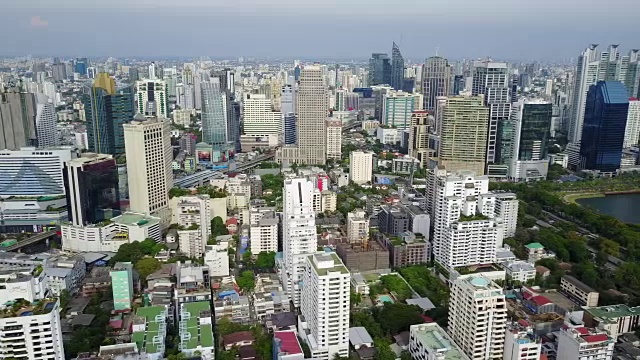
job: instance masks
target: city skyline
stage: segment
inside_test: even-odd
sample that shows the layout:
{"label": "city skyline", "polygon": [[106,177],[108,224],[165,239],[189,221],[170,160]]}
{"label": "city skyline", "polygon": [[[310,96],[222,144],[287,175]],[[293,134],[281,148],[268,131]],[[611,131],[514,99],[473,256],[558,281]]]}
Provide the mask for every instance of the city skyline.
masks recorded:
{"label": "city skyline", "polygon": [[[280,1],[266,6],[253,0],[246,0],[227,4],[217,1],[188,0],[177,3],[164,0],[153,2],[142,0],[128,2],[118,0],[105,4],[90,4],[76,0],[56,1],[44,4],[32,0],[9,5],[0,16],[0,31],[15,34],[0,40],[5,55],[18,56],[28,54],[45,55],[130,56],[253,56],[257,57],[272,56],[324,57],[330,56],[364,58],[372,52],[388,51],[389,44],[396,40],[406,58],[416,60],[437,54],[450,59],[463,58],[492,57],[496,59],[574,59],[579,50],[589,43],[618,43],[633,47],[635,38],[624,26],[638,16],[640,11],[628,6],[628,0],[618,0],[605,4],[593,2],[586,4],[571,0],[555,1],[546,0],[533,4],[494,0],[489,4],[466,3],[460,1],[444,4],[422,4],[408,0],[395,4],[372,3],[365,6],[363,0],[351,0],[347,4]],[[172,26],[151,27],[133,26],[138,37],[147,41],[122,42],[131,28],[118,26],[106,31],[77,31],[92,28],[98,23],[125,24],[140,24],[151,22],[172,23]],[[526,18],[545,17],[544,27],[524,25],[521,21],[526,13]],[[373,34],[367,24],[381,22],[392,30]],[[501,41],[478,41],[472,36],[482,27],[484,40],[500,36]],[[263,37],[275,39],[287,37],[289,41],[263,42]],[[625,12],[611,12],[615,7],[625,7]],[[170,50],[160,44],[172,43]],[[231,36],[211,36],[223,32]],[[596,20],[600,26],[590,26]]]}

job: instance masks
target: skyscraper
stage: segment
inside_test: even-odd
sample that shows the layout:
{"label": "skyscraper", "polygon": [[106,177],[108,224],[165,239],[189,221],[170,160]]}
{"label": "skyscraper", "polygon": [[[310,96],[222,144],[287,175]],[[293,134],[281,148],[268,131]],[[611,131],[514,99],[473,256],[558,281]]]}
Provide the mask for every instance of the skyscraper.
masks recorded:
{"label": "skyscraper", "polygon": [[87,74],[87,70],[89,66],[89,62],[87,58],[76,58],[74,65],[74,71],[82,76],[86,76]]}
{"label": "skyscraper", "polygon": [[628,91],[620,81],[601,81],[590,87],[587,95],[580,151],[580,169],[594,170],[606,173],[615,173],[620,167],[621,158],[629,106]]}
{"label": "skyscraper", "polygon": [[228,134],[229,110],[228,112],[229,103],[227,94],[221,87],[220,82],[218,78],[214,78],[201,83],[202,109],[202,121],[203,141],[212,146],[214,150],[222,154],[227,150],[229,141]]}
{"label": "skyscraper", "polygon": [[56,127],[56,115],[54,105],[46,95],[39,93],[36,96],[36,126],[38,142],[38,147],[53,147],[59,145],[57,128]]}
{"label": "skyscraper", "polygon": [[384,53],[373,53],[369,61],[368,86],[381,85],[390,85],[391,81],[392,68],[390,60],[388,54]]}
{"label": "skyscraper", "polygon": [[[423,68],[422,75],[422,91],[424,103],[424,110],[425,110],[433,114],[437,106],[437,98],[443,96],[449,96],[451,93],[452,69],[447,59],[437,56],[426,58]],[[458,93],[454,91],[453,95],[458,95]]]}
{"label": "skyscraper", "polygon": [[168,194],[173,185],[173,180],[172,164],[173,156],[170,138],[170,123],[164,119],[151,118],[143,119],[141,115],[136,115],[133,121],[124,125],[124,133],[127,163],[127,170],[129,189],[130,207],[131,211],[157,216],[161,218],[164,225],[170,224],[171,214],[168,205],[169,199]]}
{"label": "skyscraper", "polygon": [[87,122],[87,131],[88,147],[89,151],[97,153],[117,155],[125,153],[124,140],[124,132],[123,125],[130,121],[134,115],[134,98],[131,87],[127,87],[115,90],[115,81],[106,73],[99,73],[92,87],[86,88],[83,100]]}
{"label": "skyscraper", "polygon": [[394,41],[392,47],[391,72],[390,84],[394,89],[398,90],[402,90],[403,86],[404,74],[404,59],[397,44]]}
{"label": "skyscraper", "polygon": [[428,159],[431,155],[429,149],[429,131],[430,129],[427,111],[422,110],[420,111],[414,111],[411,117],[411,125],[409,135],[408,155],[418,160],[423,168],[427,168],[428,163]]}
{"label": "skyscraper", "polygon": [[305,269],[305,263],[308,256],[316,252],[317,248],[317,237],[315,219],[315,213],[313,207],[313,197],[314,187],[313,182],[307,179],[297,178],[285,180],[283,192],[284,201],[283,208],[283,247],[284,267],[281,275],[283,284],[287,289],[289,296],[296,308],[300,307],[300,300],[301,286]]}
{"label": "skyscraper", "polygon": [[552,104],[548,102],[540,100],[523,100],[513,104],[512,114],[513,130],[513,140],[509,147],[503,145],[503,149],[508,150],[511,154],[504,157],[511,157],[510,166],[510,178],[518,181],[540,180],[546,178],[548,166],[547,151],[548,144],[551,134],[552,108]]}
{"label": "skyscraper", "polygon": [[271,101],[262,94],[245,94],[243,100],[244,134],[252,136],[263,136],[272,135],[278,137],[282,135],[282,114],[272,110]]}
{"label": "skyscraper", "polygon": [[153,117],[168,118],[168,107],[166,90],[167,86],[165,81],[149,79],[149,80],[136,81],[136,98],[137,112],[147,117]]}
{"label": "skyscraper", "polygon": [[19,86],[11,87],[0,90],[0,149],[16,150],[26,146],[37,146],[36,112],[37,107],[34,95],[23,91],[21,82]]}
{"label": "skyscraper", "polygon": [[83,226],[89,224],[95,224],[111,217],[108,211],[114,209],[117,213],[120,209],[119,200],[118,170],[115,159],[110,155],[90,153],[84,153],[82,157],[65,161],[65,184],[69,215],[69,220],[76,226]]}
{"label": "skyscraper", "polygon": [[289,113],[284,114],[284,145],[296,145],[297,140],[296,117],[294,113],[289,112]]}
{"label": "skyscraper", "polygon": [[510,85],[509,70],[507,64],[488,61],[483,61],[474,63],[472,90],[472,96],[484,95],[484,105],[489,108],[486,161],[487,163],[487,174],[490,176],[507,177],[508,165],[504,164],[502,147],[508,145],[504,143],[510,141],[510,135],[512,130],[508,128],[512,125],[509,121],[511,108]]}
{"label": "skyscraper", "polygon": [[638,145],[640,138],[640,99],[634,98],[629,99],[629,109],[628,113],[626,126],[625,131],[625,138],[623,146],[625,148]]}
{"label": "skyscraper", "polygon": [[382,95],[382,116],[381,121],[384,125],[397,127],[403,129],[410,127],[410,121],[413,111],[421,110],[422,104],[422,94],[413,94],[400,91],[391,90]]}
{"label": "skyscraper", "polygon": [[489,109],[483,103],[483,99],[480,95],[475,97],[456,96],[452,97],[442,97],[438,98],[436,129],[440,139],[438,150],[438,167],[446,169],[451,172],[463,170],[470,170],[479,175],[484,175],[487,146],[488,122]]}

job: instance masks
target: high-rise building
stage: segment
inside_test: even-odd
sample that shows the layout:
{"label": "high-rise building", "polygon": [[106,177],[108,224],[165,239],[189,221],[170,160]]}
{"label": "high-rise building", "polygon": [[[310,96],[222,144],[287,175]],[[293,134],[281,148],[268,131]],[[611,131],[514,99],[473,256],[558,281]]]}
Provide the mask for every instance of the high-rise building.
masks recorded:
{"label": "high-rise building", "polygon": [[507,317],[507,306],[503,288],[484,276],[472,274],[461,276],[454,281],[451,289],[448,331],[454,341],[471,360],[502,359],[503,355]]}
{"label": "high-rise building", "polygon": [[[451,95],[452,69],[447,59],[437,56],[426,58],[423,68],[422,75],[422,91],[424,104],[423,109],[433,114],[437,107],[437,98],[439,97]],[[459,95],[459,91],[464,89],[464,87],[453,92],[453,95]]]}
{"label": "high-rise building", "polygon": [[609,360],[613,359],[614,348],[617,341],[607,333],[598,329],[590,329],[583,327],[564,327],[558,332],[557,339],[557,359],[577,359],[604,360]]}
{"label": "high-rise building", "polygon": [[295,113],[297,112],[296,101],[296,97],[297,91],[294,86],[295,85],[287,84],[282,86],[280,98],[281,106],[281,110],[280,108],[282,114]]}
{"label": "high-rise building", "polygon": [[148,67],[148,79],[152,80],[156,80],[157,79],[157,75],[156,66],[154,62],[152,62]]}
{"label": "high-rise building", "polygon": [[351,243],[356,243],[360,242],[364,239],[368,239],[369,235],[369,219],[366,214],[363,210],[355,210],[357,211],[347,213],[347,240]]}
{"label": "high-rise building", "polygon": [[66,64],[58,63],[60,64],[53,64],[52,67],[52,74],[55,81],[60,81],[60,82],[67,79]]}
{"label": "high-rise building", "polygon": [[510,165],[509,176],[511,180],[521,181],[542,180],[546,179],[548,167],[547,150],[549,140],[551,136],[552,104],[541,100],[523,100],[513,104],[512,112],[513,132],[513,139],[510,144],[503,142],[503,150],[511,152],[510,156],[505,155],[505,159],[510,158]]}
{"label": "high-rise building", "polygon": [[243,108],[243,127],[245,135],[254,136],[265,136],[272,135],[278,137],[282,136],[282,114],[273,110],[271,104],[271,100],[267,98],[264,94],[245,94],[242,102]]}
{"label": "high-rise building", "polygon": [[278,216],[274,211],[259,213],[259,219],[251,222],[250,229],[250,249],[252,254],[258,254],[262,252],[278,252],[279,219]]}
{"label": "high-rise building", "polygon": [[349,155],[349,180],[357,184],[364,184],[372,181],[373,169],[373,153],[358,151],[352,151]]}
{"label": "high-rise building", "polygon": [[423,168],[427,168],[428,158],[432,155],[429,151],[429,129],[430,129],[428,116],[429,116],[427,111],[421,110],[423,111],[414,111],[411,116],[411,126],[409,132],[408,151],[408,155],[418,160]]}
{"label": "high-rise building", "polygon": [[[65,166],[65,181],[67,201],[69,205],[69,220],[76,226],[83,226],[89,224],[94,224],[119,214],[120,204],[118,177],[118,171],[115,159],[110,155],[90,153],[83,153],[82,157],[66,161]],[[115,210],[116,214],[109,214],[109,210]]]}
{"label": "high-rise building", "polygon": [[297,137],[296,118],[295,114],[291,112],[284,114],[284,145],[295,145],[297,141]]}
{"label": "high-rise building", "polygon": [[509,324],[505,338],[504,360],[539,360],[541,353],[541,338],[535,334],[533,327],[531,326],[526,322],[516,322]]}
{"label": "high-rise building", "polygon": [[202,109],[202,125],[203,141],[208,144],[213,146],[214,149],[221,151],[226,149],[228,141],[227,125],[229,120],[228,117],[228,109],[229,103],[227,95],[221,88],[219,79],[215,78],[209,81],[201,83]]}
{"label": "high-rise building", "polygon": [[161,80],[148,79],[148,80],[137,81],[135,86],[136,90],[136,106],[137,112],[147,117],[156,117],[165,119],[168,118],[167,87],[166,82]]}
{"label": "high-rise building", "polygon": [[4,90],[0,89],[0,149],[16,150],[26,146],[37,146],[37,130],[36,123],[37,105],[34,95],[23,91],[21,86],[5,88]]}
{"label": "high-rise building", "polygon": [[0,171],[3,175],[0,179],[0,196],[6,197],[13,196],[57,196],[65,194],[63,170],[65,162],[71,160],[75,155],[70,149],[45,149],[41,150],[29,147],[14,151],[6,150],[0,150]]}
{"label": "high-rise building", "polygon": [[488,174],[489,176],[506,177],[508,170],[508,165],[504,164],[505,159],[502,159],[508,154],[508,150],[503,150],[503,147],[507,147],[511,139],[512,125],[510,121],[511,103],[509,70],[507,64],[488,61],[474,63],[472,90],[472,96],[484,95],[484,105],[489,108],[486,158]]}
{"label": "high-rise building", "polygon": [[312,357],[323,360],[331,360],[334,356],[347,357],[349,352],[350,273],[336,253],[330,253],[322,253],[306,256],[304,266],[303,285],[300,310],[304,318],[302,326],[306,331],[301,331],[301,336],[309,346]]}
{"label": "high-rise building", "polygon": [[590,87],[587,95],[580,151],[580,168],[586,170],[593,170],[606,173],[616,172],[620,167],[621,158],[629,107],[629,100],[627,90],[621,82],[615,81],[601,81]]}
{"label": "high-rise building", "polygon": [[514,236],[516,231],[519,205],[519,201],[514,193],[502,192],[496,192],[495,195],[496,199],[495,206],[495,217],[502,219],[504,232],[503,238],[509,238]]}
{"label": "high-rise building", "polygon": [[392,47],[391,70],[390,84],[394,89],[399,90],[403,89],[404,71],[404,59],[399,48],[394,41]]}
{"label": "high-rise building", "polygon": [[36,96],[36,127],[38,143],[38,147],[54,147],[60,144],[56,125],[56,117],[54,105],[46,95],[39,93]]}
{"label": "high-rise building", "polygon": [[489,109],[484,105],[482,97],[475,97],[456,96],[438,98],[436,126],[436,131],[440,139],[438,150],[438,167],[453,172],[461,170],[470,170],[479,175],[485,174],[485,166],[487,146],[489,114]]}
{"label": "high-rise building", "polygon": [[384,53],[373,53],[369,61],[368,86],[381,85],[390,85],[391,81],[392,67],[388,54]]}
{"label": "high-rise building", "polygon": [[144,119],[139,115],[131,122],[124,125],[124,131],[129,189],[130,211],[159,216],[167,226],[170,221],[171,215],[168,209],[169,198],[168,194],[173,185],[172,161],[173,157],[170,135],[170,121],[154,118]]}
{"label": "high-rise building", "polygon": [[97,153],[117,155],[124,154],[125,150],[124,145],[124,134],[123,125],[130,121],[135,114],[134,99],[131,86],[120,89],[116,89],[114,80],[106,73],[99,73],[91,87],[85,89],[83,100],[85,115],[87,122],[87,133],[88,147],[89,151]]}
{"label": "high-rise building", "polygon": [[340,160],[342,154],[341,150],[342,140],[342,121],[333,119],[328,119],[326,123],[326,139],[327,159]]}
{"label": "high-rise building", "polygon": [[312,201],[314,189],[313,182],[307,179],[298,178],[285,180],[283,192],[284,201],[282,230],[283,234],[283,250],[284,264],[281,276],[283,283],[286,287],[290,298],[296,308],[300,307],[300,295],[302,288],[302,283],[305,266],[306,258],[317,251],[317,237],[315,219],[315,214]]}
{"label": "high-rise building", "polygon": [[89,65],[89,62],[87,58],[76,58],[75,62],[74,63],[74,72],[79,74],[82,76],[86,76]]}
{"label": "high-rise building", "polygon": [[3,335],[0,339],[0,347],[2,351],[2,359],[65,359],[61,326],[60,313],[60,300],[40,300],[36,307],[41,310],[35,312],[33,304],[23,306],[7,307],[6,312],[0,319],[0,325]]}
{"label": "high-rise building", "polygon": [[131,262],[117,262],[114,266],[110,273],[112,288],[114,306],[114,310],[118,311],[131,310],[134,298],[133,285],[133,266]]}
{"label": "high-rise building", "polygon": [[625,136],[623,146],[623,148],[627,148],[638,145],[640,138],[640,99],[635,98],[631,98],[629,101],[629,107],[626,126],[625,129]]}
{"label": "high-rise building", "polygon": [[496,195],[488,191],[489,178],[466,171],[451,173],[436,168],[428,173],[427,200],[427,207],[434,222],[434,233],[432,246],[435,261],[447,268],[452,268],[491,263],[496,262],[496,250],[502,246],[504,231],[503,220],[496,217]]}
{"label": "high-rise building", "polygon": [[385,93],[382,98],[382,124],[389,126],[396,127],[404,129],[409,128],[411,121],[411,116],[414,111],[421,110],[422,104],[422,94],[413,94],[392,90]]}

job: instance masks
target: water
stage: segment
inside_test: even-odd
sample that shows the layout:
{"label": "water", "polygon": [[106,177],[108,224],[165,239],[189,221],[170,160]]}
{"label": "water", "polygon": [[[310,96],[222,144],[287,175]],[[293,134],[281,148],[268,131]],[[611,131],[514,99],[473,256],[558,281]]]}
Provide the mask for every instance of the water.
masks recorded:
{"label": "water", "polygon": [[640,202],[640,194],[624,194],[620,195],[613,195],[597,198],[592,198],[578,199],[577,203],[583,206],[587,206],[595,209],[600,213],[612,216],[623,222],[635,224],[640,224],[640,213],[636,207]]}

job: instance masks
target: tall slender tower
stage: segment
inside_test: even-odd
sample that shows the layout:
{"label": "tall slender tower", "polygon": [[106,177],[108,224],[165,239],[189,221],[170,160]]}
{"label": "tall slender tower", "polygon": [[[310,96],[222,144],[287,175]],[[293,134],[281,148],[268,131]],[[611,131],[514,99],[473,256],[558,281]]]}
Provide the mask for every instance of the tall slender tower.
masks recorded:
{"label": "tall slender tower", "polygon": [[202,121],[203,141],[213,146],[215,150],[223,151],[226,148],[228,140],[227,127],[229,111],[228,110],[228,99],[221,86],[219,78],[213,78],[208,81],[201,83],[202,109]]}
{"label": "tall slender tower", "polygon": [[36,116],[36,123],[38,142],[38,147],[51,147],[59,145],[58,134],[56,127],[56,116],[55,109],[53,104],[46,95],[39,93],[36,96],[37,107]]}
{"label": "tall slender tower", "polygon": [[574,89],[574,96],[572,106],[572,115],[570,121],[568,132],[568,141],[575,144],[581,140],[582,128],[586,103],[586,98],[589,87],[597,82],[599,70],[600,62],[598,58],[597,44],[591,44],[588,48],[584,50],[578,58]]}
{"label": "tall slender tower", "polygon": [[395,42],[393,42],[392,49],[391,70],[391,74],[390,85],[396,90],[402,90],[403,86],[404,74],[404,66],[405,64],[404,59],[399,48]]}
{"label": "tall slender tower", "polygon": [[425,110],[433,114],[437,106],[437,97],[450,95],[451,90],[450,89],[452,81],[452,69],[447,59],[437,56],[426,58],[423,68],[422,75],[422,90]]}
{"label": "tall slender tower", "polygon": [[7,89],[0,89],[0,149],[19,150],[21,147],[37,145],[36,117],[36,102],[33,94],[23,91],[22,86],[11,86]]}
{"label": "tall slender tower", "polygon": [[309,164],[325,164],[326,158],[326,122],[329,106],[328,92],[323,79],[321,66],[306,66],[301,70],[300,83],[297,96],[298,124],[297,131],[298,151],[298,162]]}

